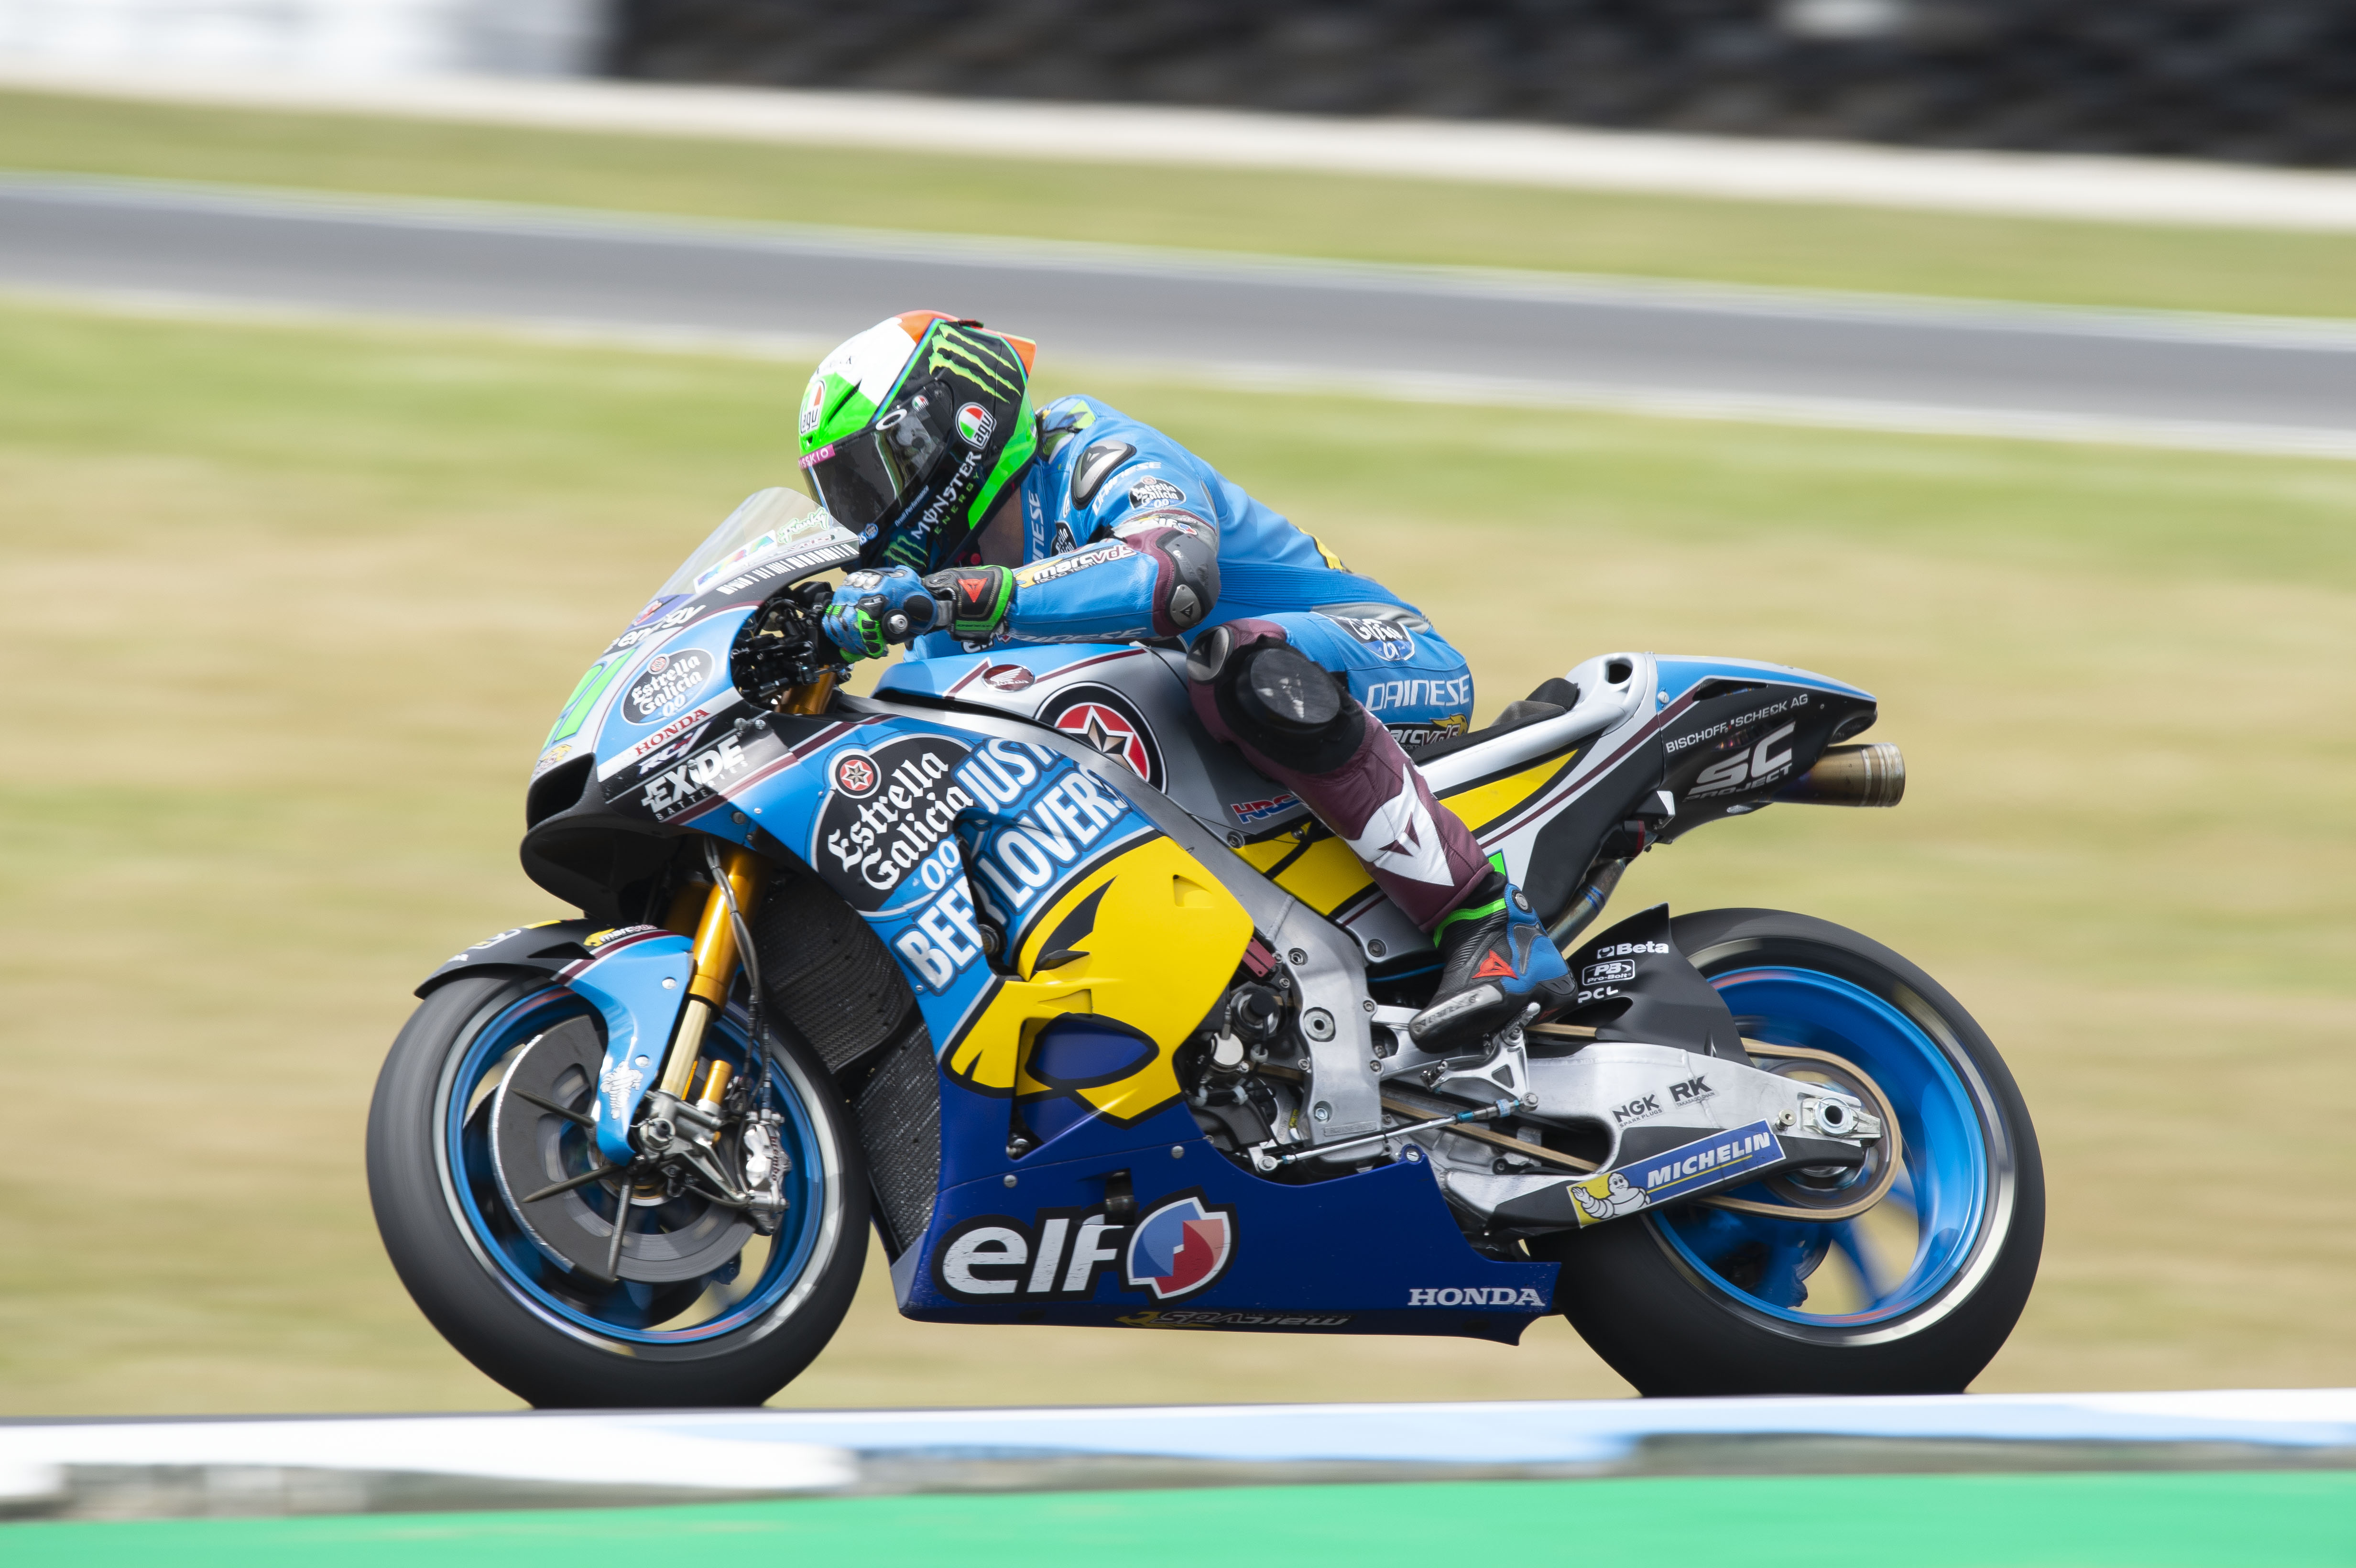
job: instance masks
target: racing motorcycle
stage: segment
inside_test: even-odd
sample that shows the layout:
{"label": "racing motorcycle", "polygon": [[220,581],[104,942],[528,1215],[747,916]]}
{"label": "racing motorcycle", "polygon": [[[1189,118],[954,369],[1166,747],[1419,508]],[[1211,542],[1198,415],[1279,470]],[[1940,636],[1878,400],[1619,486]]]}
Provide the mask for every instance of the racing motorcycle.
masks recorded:
{"label": "racing motorcycle", "polygon": [[1587,660],[1475,731],[1424,745],[1417,764],[1546,918],[1579,983],[1570,1005],[1445,1053],[1420,1050],[1407,1027],[1439,973],[1431,943],[1380,894],[1350,848],[1195,722],[1176,645],[1006,646],[902,659],[860,699],[816,619],[858,542],[794,491],[754,495],[702,544],[584,674],[549,734],[528,790],[524,869],[580,914],[483,940],[430,974],[378,1080],[367,1138],[372,1202],[391,1259],[427,1317],[478,1368],[536,1406],[737,1405],[762,1402],[818,1356],[850,1305],[874,1226],[901,1312],[923,1320],[1336,1334],[1457,1335],[1508,1342],[1555,1311],[1646,1394],[1959,1391],[2009,1333],[2033,1284],[2044,1217],[2040,1156],[2023,1101],[1987,1036],[1940,985],[1895,952],[1822,919],[1767,910],[1642,911],[1598,932],[1597,918],[1634,855],[1775,803],[1892,806],[1905,781],[1896,747],[1852,741],[1878,715],[1871,695],[1830,678],[1769,663],[1619,653]]}

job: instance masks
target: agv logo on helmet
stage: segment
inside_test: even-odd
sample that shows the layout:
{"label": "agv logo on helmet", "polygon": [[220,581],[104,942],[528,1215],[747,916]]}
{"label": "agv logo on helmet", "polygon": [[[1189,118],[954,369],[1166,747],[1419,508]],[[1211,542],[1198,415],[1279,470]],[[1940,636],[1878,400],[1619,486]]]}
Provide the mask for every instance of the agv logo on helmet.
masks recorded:
{"label": "agv logo on helmet", "polygon": [[860,564],[871,566],[888,560],[927,572],[953,565],[970,537],[1034,456],[1038,443],[1027,390],[1033,345],[937,312],[911,312],[879,324],[848,340],[821,362],[804,397],[799,431],[802,466],[819,502],[865,543]]}

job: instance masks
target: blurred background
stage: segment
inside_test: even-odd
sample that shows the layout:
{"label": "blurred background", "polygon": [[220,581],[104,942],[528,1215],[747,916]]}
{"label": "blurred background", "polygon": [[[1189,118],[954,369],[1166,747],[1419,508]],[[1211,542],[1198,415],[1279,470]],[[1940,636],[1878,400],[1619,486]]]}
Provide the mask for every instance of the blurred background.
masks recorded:
{"label": "blurred background", "polygon": [[873,0],[850,6],[813,0],[0,0],[0,49],[55,60],[191,64],[371,75],[457,70],[595,74],[672,81],[886,91],[977,97],[1247,107],[1334,114],[1409,114],[1967,147],[2151,154],[2329,166],[2356,161],[2356,8],[2343,0],[1387,0],[1299,5],[1193,0],[1112,7],[1080,0]]}
{"label": "blurred background", "polygon": [[[0,1056],[16,1084],[18,1150],[0,1165],[0,1410],[12,1414],[507,1406],[415,1314],[377,1247],[359,1160],[369,1088],[419,977],[468,942],[557,910],[516,869],[525,773],[580,669],[739,497],[795,477],[790,411],[818,351],[889,311],[988,299],[1029,301],[1044,394],[1086,389],[1163,427],[1426,610],[1473,659],[1483,716],[1586,656],[1623,646],[1767,657],[1870,688],[1914,774],[1897,812],[1770,811],[1645,859],[1616,901],[1793,907],[1858,927],[1917,959],[1978,1014],[2018,1070],[2046,1148],[2052,1210],[2041,1285],[1987,1390],[2340,1384],[2356,1381],[2356,235],[2340,176],[2309,174],[2313,221],[2250,223],[2200,208],[2132,222],[1890,200],[1758,201],[1565,182],[1190,163],[1183,128],[1148,159],[1091,148],[1109,120],[1054,121],[1026,147],[965,145],[988,100],[1364,116],[1708,133],[1705,161],[1739,161],[1752,136],[2329,165],[2356,161],[2356,4],[2319,0],[1785,0],[1333,6],[683,0],[0,0],[0,656],[13,673],[0,764]],[[780,1399],[797,1404],[1580,1396],[1627,1392],[1557,1319],[1523,1345],[955,1328],[902,1323],[879,1269],[834,1348]],[[937,100],[904,135],[651,125],[635,80],[770,89],[887,90]],[[1335,314],[1346,266],[1510,267],[1537,347],[1480,336],[1419,272],[1369,321]],[[1297,283],[1226,339],[1182,261],[1207,251],[1286,257]],[[528,86],[578,91],[564,126],[498,123]],[[1124,272],[1075,243],[1160,247]]]}

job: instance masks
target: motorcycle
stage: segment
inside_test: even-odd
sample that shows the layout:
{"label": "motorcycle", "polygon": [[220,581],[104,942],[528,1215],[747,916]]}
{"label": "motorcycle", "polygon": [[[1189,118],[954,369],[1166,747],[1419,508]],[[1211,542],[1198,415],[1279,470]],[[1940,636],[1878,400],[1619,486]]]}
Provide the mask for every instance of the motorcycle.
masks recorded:
{"label": "motorcycle", "polygon": [[1417,765],[1547,920],[1579,985],[1569,1006],[1446,1052],[1421,1050],[1406,1026],[1436,984],[1438,957],[1344,843],[1196,724],[1176,644],[1007,645],[899,660],[860,699],[816,619],[858,542],[794,491],[754,495],[696,550],[582,677],[548,737],[529,785],[523,868],[580,914],[480,941],[430,974],[378,1080],[367,1135],[371,1200],[391,1260],[425,1315],[477,1368],[536,1406],[735,1405],[764,1401],[817,1357],[851,1304],[874,1226],[901,1313],[921,1320],[1325,1334],[1456,1335],[1508,1342],[1555,1311],[1645,1394],[1960,1391],[2000,1348],[2029,1296],[2042,1239],[2042,1169],[2026,1106],[1988,1037],[1943,987],[1897,953],[1822,919],[1770,910],[1644,911],[1591,931],[1633,856],[1775,803],[1894,806],[1905,784],[1898,748],[1851,741],[1878,717],[1873,697],[1834,679],[1764,662],[1617,653],[1586,660],[1476,731],[1424,745]]}

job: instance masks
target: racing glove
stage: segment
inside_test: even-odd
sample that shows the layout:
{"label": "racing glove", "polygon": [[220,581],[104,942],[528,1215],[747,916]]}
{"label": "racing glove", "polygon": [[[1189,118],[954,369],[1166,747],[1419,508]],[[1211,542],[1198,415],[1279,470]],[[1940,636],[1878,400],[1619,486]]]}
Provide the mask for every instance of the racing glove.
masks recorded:
{"label": "racing glove", "polygon": [[926,583],[905,566],[851,571],[837,588],[820,620],[822,632],[849,659],[884,657],[892,645],[934,626],[936,603]]}
{"label": "racing glove", "polygon": [[884,656],[892,644],[904,643],[927,631],[945,630],[962,643],[988,642],[1004,623],[1014,599],[1014,576],[1006,567],[988,566],[951,569],[919,579],[909,568],[894,566],[849,573],[821,616],[822,630],[847,656],[855,659]]}
{"label": "racing glove", "polygon": [[1014,574],[1008,568],[995,565],[957,568],[931,574],[922,581],[940,609],[936,624],[963,644],[978,644],[989,641],[1003,624],[1012,606],[1015,589]]}

